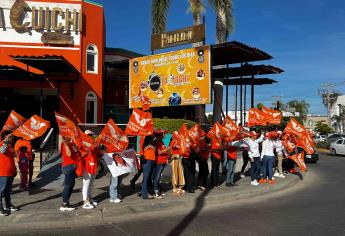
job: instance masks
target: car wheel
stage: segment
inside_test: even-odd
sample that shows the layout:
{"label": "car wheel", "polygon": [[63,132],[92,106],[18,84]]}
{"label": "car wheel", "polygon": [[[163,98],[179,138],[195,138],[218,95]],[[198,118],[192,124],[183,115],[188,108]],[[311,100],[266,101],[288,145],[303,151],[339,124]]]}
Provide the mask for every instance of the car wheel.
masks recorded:
{"label": "car wheel", "polygon": [[333,156],[337,155],[336,150],[333,148],[331,151],[331,152]]}

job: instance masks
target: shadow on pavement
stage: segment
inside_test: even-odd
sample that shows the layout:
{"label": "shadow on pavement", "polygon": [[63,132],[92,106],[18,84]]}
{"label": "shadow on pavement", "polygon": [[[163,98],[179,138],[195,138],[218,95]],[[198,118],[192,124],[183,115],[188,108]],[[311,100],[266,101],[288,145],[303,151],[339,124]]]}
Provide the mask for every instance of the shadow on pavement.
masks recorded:
{"label": "shadow on pavement", "polygon": [[211,191],[211,189],[207,189],[198,196],[195,200],[195,204],[194,209],[179,222],[174,229],[173,229],[166,235],[170,236],[173,236],[180,235],[197,216],[204,206],[205,204],[205,198]]}

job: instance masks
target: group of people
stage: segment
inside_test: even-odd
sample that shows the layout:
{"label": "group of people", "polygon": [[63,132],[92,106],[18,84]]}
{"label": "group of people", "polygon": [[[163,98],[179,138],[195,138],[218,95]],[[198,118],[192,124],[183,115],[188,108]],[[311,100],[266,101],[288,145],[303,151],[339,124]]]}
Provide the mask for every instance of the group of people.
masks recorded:
{"label": "group of people", "polygon": [[[206,135],[200,138],[197,145],[187,146],[185,151],[181,154],[181,145],[172,138],[168,145],[163,142],[165,131],[157,130],[154,134],[140,138],[140,169],[130,182],[133,188],[140,175],[143,174],[140,192],[137,194],[144,199],[163,198],[165,193],[159,185],[163,170],[170,162],[172,171],[171,182],[174,195],[180,196],[186,193],[194,193],[196,189],[204,190],[208,188],[220,188],[220,183],[221,168],[226,176],[226,186],[236,186],[235,179],[235,171],[238,153],[242,151],[243,161],[241,172],[241,177],[245,177],[244,173],[247,163],[251,163],[251,186],[266,183],[275,184],[274,177],[284,178],[283,167],[283,159],[287,154],[281,141],[281,132],[276,132],[280,135],[273,137],[251,131],[249,137],[238,141],[230,142],[223,141],[220,143],[210,139]],[[82,194],[83,203],[82,208],[87,209],[94,209],[98,203],[92,198],[92,190],[100,159],[108,151],[104,145],[76,146],[72,138],[64,137],[61,146],[62,172],[65,176],[60,211],[70,211],[75,209],[69,202],[75,183],[76,176],[82,176],[83,181]],[[11,203],[11,194],[13,181],[16,174],[15,156],[16,155],[21,176],[21,182],[20,186],[24,191],[32,182],[33,155],[30,142],[21,139],[17,141],[11,133],[5,131],[1,133],[0,154],[0,215],[8,215],[10,211],[19,210]],[[122,176],[110,176],[109,195],[111,203],[118,203],[122,201],[119,192]],[[85,134],[91,137],[95,134],[91,131],[86,129]],[[209,171],[208,159],[211,159],[211,171]],[[289,169],[293,169],[294,163],[288,163]],[[153,188],[153,194],[149,194],[151,184]],[[198,164],[198,174],[196,178],[196,164]],[[120,154],[114,153],[114,160]],[[208,185],[208,177],[210,173],[210,185]],[[4,197],[5,207],[1,204]]]}

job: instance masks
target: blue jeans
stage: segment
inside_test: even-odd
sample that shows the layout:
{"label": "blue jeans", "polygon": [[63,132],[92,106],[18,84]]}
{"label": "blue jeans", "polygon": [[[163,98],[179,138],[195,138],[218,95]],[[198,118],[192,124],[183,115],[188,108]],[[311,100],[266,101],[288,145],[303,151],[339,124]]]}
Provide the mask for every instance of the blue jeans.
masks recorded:
{"label": "blue jeans", "polygon": [[274,156],[267,156],[265,155],[262,160],[262,165],[261,170],[263,178],[266,179],[268,176],[268,179],[272,180],[273,174],[273,170]]}
{"label": "blue jeans", "polygon": [[119,187],[122,181],[122,177],[121,176],[113,177],[111,174],[110,178],[110,182],[109,191],[110,199],[113,200],[118,198]]}
{"label": "blue jeans", "polygon": [[167,164],[157,164],[154,169],[153,174],[154,178],[153,183],[154,181],[154,191],[155,193],[159,193],[159,183],[161,175],[161,174],[163,171],[166,165]]}
{"label": "blue jeans", "polygon": [[13,183],[14,177],[12,176],[0,176],[0,209],[4,210],[3,206],[2,201],[4,197],[5,199],[6,208],[8,208],[12,205],[11,200],[12,185]]}
{"label": "blue jeans", "polygon": [[151,170],[154,163],[154,161],[150,160],[143,159],[141,165],[141,166],[143,170],[143,178],[142,185],[141,194],[143,198],[147,198],[148,196],[148,182],[150,179],[151,175]]}
{"label": "blue jeans", "polygon": [[254,157],[254,162],[251,162],[251,181],[253,181],[260,178],[261,162],[260,157]]}
{"label": "blue jeans", "polygon": [[228,159],[226,163],[227,172],[226,179],[226,183],[231,184],[235,183],[234,182],[234,177],[236,164],[236,160],[230,159]]}
{"label": "blue jeans", "polygon": [[75,184],[76,172],[76,166],[72,164],[70,165],[69,165],[62,167],[62,173],[65,175],[63,192],[62,193],[63,203],[68,203],[73,190]]}

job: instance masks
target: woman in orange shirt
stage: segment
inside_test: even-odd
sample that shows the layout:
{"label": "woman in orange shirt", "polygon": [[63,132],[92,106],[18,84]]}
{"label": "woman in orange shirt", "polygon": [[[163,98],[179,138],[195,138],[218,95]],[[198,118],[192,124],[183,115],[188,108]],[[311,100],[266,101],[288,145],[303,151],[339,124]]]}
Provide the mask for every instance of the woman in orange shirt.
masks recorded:
{"label": "woman in orange shirt", "polygon": [[219,184],[219,170],[220,164],[222,157],[222,146],[220,142],[220,141],[213,139],[211,142],[211,151],[212,149],[211,156],[211,161],[212,165],[211,170],[211,187],[220,187]]}
{"label": "woman in orange shirt", "polygon": [[154,142],[153,136],[146,136],[144,140],[143,149],[144,149],[144,153],[142,161],[141,166],[143,170],[143,179],[142,184],[141,195],[143,199],[153,199],[154,197],[148,193],[148,180],[149,182],[151,176],[151,172],[154,162],[156,159],[156,148]]}
{"label": "woman in orange shirt", "polygon": [[172,180],[173,192],[176,194],[182,194],[186,192],[182,189],[184,187],[185,183],[183,168],[182,163],[182,158],[180,154],[180,148],[175,141],[171,138],[170,142],[171,158],[172,176]]}

